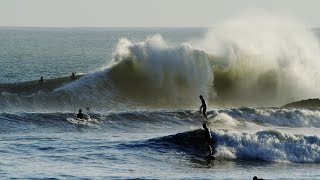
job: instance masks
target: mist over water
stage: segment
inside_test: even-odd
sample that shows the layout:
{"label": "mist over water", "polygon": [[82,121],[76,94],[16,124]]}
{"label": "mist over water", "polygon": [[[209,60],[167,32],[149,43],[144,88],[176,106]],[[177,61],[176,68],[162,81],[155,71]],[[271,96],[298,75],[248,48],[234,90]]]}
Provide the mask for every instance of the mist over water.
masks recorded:
{"label": "mist over water", "polygon": [[209,31],[203,41],[198,45],[210,55],[212,55],[211,62],[214,66],[214,89],[216,90],[219,102],[238,103],[241,105],[261,105],[265,106],[272,105],[281,105],[293,101],[309,98],[319,97],[320,83],[320,64],[319,60],[320,56],[320,52],[319,39],[312,30],[297,22],[277,17],[264,16],[238,17],[225,22],[217,26]]}

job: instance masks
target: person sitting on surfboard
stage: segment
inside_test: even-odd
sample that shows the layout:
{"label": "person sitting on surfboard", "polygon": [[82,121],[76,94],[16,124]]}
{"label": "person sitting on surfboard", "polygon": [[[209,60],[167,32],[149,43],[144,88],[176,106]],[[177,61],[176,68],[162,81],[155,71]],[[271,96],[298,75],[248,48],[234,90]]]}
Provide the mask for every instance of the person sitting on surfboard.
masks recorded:
{"label": "person sitting on surfboard", "polygon": [[209,152],[210,154],[208,155],[213,155],[212,146],[212,138],[211,133],[210,133],[208,128],[206,124],[203,124],[203,127],[205,131],[205,140],[206,144],[208,147]]}
{"label": "person sitting on surfboard", "polygon": [[71,76],[70,77],[71,80],[76,80],[76,78],[75,73],[77,72],[72,72]]}
{"label": "person sitting on surfboard", "polygon": [[41,77],[39,81],[39,83],[44,83],[45,81],[43,77]]}
{"label": "person sitting on surfboard", "polygon": [[82,109],[79,109],[79,113],[77,114],[77,118],[82,119],[84,119],[84,114],[82,113]]}
{"label": "person sitting on surfboard", "polygon": [[201,101],[202,105],[200,107],[200,114],[202,109],[203,116],[207,119],[206,111],[207,107],[206,108],[206,103],[202,95],[199,96],[199,97]]}

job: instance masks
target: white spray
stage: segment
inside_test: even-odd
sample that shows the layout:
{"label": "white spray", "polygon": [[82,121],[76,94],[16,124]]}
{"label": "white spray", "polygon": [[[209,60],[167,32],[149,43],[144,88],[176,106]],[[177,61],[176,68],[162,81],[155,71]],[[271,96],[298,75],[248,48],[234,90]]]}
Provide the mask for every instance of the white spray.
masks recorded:
{"label": "white spray", "polygon": [[[121,39],[117,45],[113,55],[116,62],[121,62],[127,60],[134,62],[134,67],[140,71],[142,71],[151,79],[153,88],[161,89],[164,93],[168,94],[168,101],[178,101],[193,100],[201,94],[208,98],[209,88],[212,84],[213,81],[212,70],[208,62],[208,57],[205,52],[193,49],[190,44],[183,44],[180,46],[171,46],[158,34],[144,41],[138,42],[132,42],[126,39]],[[148,89],[141,89],[142,92]],[[130,74],[126,75],[130,77]]]}
{"label": "white spray", "polygon": [[[273,90],[271,104],[278,105],[292,101],[308,98],[319,97],[320,87],[320,47],[318,39],[312,31],[304,26],[296,22],[282,19],[278,17],[271,17],[252,15],[243,17],[239,16],[235,19],[230,20],[211,29],[200,46],[207,52],[223,60],[225,71],[227,71],[228,79],[232,79],[234,96],[245,99],[255,95],[260,97],[265,94],[257,92],[269,88]],[[262,88],[256,88],[260,85]]]}

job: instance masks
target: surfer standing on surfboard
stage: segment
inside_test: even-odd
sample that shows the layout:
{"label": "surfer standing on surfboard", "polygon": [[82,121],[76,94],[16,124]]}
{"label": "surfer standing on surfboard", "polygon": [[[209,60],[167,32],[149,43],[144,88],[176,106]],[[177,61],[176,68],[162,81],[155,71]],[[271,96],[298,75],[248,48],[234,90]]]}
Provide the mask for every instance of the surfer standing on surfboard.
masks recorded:
{"label": "surfer standing on surfboard", "polygon": [[208,148],[210,154],[208,155],[213,155],[212,146],[212,137],[206,124],[203,124],[203,127],[205,131],[205,141]]}
{"label": "surfer standing on surfboard", "polygon": [[207,108],[206,103],[202,95],[199,96],[199,97],[201,101],[202,105],[200,107],[200,114],[202,109],[203,116],[207,119],[206,110]]}

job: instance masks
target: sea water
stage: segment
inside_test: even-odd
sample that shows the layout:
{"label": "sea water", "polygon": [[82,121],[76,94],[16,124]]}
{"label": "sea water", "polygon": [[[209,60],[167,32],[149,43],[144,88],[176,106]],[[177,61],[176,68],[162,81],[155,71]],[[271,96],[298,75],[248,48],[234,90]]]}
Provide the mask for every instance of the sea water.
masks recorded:
{"label": "sea water", "polygon": [[[305,29],[299,26],[293,34],[284,37],[279,35],[282,29],[272,27],[267,34],[263,33],[254,38],[252,33],[245,39],[244,33],[236,36],[228,24],[214,29],[208,28],[44,28],[0,27],[0,88],[1,92],[0,101],[0,175],[1,179],[136,179],[250,179],[254,176],[266,179],[320,179],[320,109],[285,109],[281,106],[296,99],[318,97],[318,85],[309,86],[319,79],[319,67],[316,61],[319,40],[316,29]],[[217,152],[214,161],[207,161],[202,123],[208,124]],[[74,117],[79,108],[91,116],[83,123],[72,123],[66,119]],[[198,111],[200,104],[198,97],[202,93],[208,104],[208,119],[204,119]],[[76,80],[68,79],[73,71],[78,75]],[[252,32],[252,28],[239,28],[245,32]],[[41,76],[47,81],[42,84],[38,82]],[[296,44],[295,38],[306,39]],[[300,80],[288,81],[293,78]],[[248,41],[243,43],[242,38]]]}

